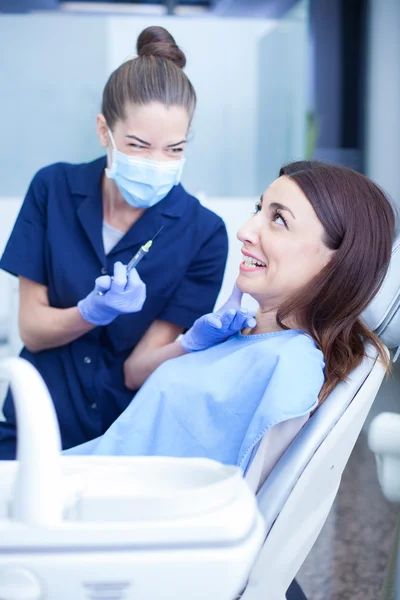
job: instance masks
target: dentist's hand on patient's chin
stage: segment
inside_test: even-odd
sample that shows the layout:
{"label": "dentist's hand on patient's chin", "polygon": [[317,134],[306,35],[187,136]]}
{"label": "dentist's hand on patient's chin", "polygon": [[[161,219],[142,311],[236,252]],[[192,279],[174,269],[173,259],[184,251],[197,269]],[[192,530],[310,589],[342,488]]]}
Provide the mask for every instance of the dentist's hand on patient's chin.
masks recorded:
{"label": "dentist's hand on patient's chin", "polygon": [[182,337],[180,341],[183,349],[189,352],[205,349],[218,343],[222,342],[242,329],[246,327],[253,328],[256,324],[254,317],[245,309],[241,308],[242,293],[235,285],[231,295],[227,302],[218,311],[200,317],[186,333]]}
{"label": "dentist's hand on patient's chin", "polygon": [[[107,325],[113,321],[118,315],[139,312],[142,308],[146,299],[146,285],[141,279],[136,269],[133,269],[127,274],[126,266],[119,262],[114,263],[114,271],[113,278],[107,275],[96,279],[94,289],[82,300],[78,302],[78,308],[84,320],[95,325],[102,326]],[[102,295],[98,294],[102,291]]]}

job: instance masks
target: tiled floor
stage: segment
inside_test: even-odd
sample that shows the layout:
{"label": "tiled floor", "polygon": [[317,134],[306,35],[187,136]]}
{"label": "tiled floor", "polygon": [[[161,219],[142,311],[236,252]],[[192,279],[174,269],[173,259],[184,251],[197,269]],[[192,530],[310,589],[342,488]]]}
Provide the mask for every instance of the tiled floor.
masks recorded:
{"label": "tiled floor", "polygon": [[[367,445],[366,430],[359,438],[343,476],[341,486],[333,508],[320,536],[298,575],[298,580],[302,586],[309,600],[379,600],[385,570],[391,545],[397,516],[400,512],[400,507],[389,503],[383,497],[378,484],[374,457]],[[394,410],[400,413],[400,365],[396,365],[395,378],[390,380],[384,385],[368,420],[383,410]]]}

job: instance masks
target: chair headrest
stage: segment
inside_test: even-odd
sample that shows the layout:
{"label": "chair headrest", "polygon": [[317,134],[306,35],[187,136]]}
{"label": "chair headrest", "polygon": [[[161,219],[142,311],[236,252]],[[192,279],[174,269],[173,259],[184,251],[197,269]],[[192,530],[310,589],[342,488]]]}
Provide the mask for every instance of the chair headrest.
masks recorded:
{"label": "chair headrest", "polygon": [[390,349],[394,349],[400,347],[400,235],[398,234],[393,242],[392,254],[388,271],[383,283],[378,293],[364,312],[362,316],[369,328],[376,332],[385,345]]}

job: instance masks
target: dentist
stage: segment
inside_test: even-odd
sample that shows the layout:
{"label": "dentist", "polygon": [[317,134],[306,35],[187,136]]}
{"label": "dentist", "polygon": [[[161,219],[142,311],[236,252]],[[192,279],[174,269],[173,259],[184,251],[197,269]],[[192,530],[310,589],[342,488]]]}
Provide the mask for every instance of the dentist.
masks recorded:
{"label": "dentist", "polygon": [[[221,286],[227,254],[227,236],[223,221],[188,194],[179,182],[184,164],[184,149],[196,102],[195,92],[183,69],[187,60],[170,34],[162,27],[149,27],[140,34],[137,44],[137,57],[126,62],[112,73],[103,91],[102,112],[97,117],[97,132],[101,145],[107,149],[107,156],[86,164],[57,163],[43,168],[34,176],[0,263],[0,267],[19,278],[20,294],[19,325],[24,347],[20,354],[38,369],[50,391],[58,417],[64,449],[81,444],[104,433],[132,400],[132,394],[159,365],[170,357],[166,348],[201,316],[212,310]],[[13,400],[9,391],[3,409],[6,421],[0,423],[0,459],[15,459],[17,432]],[[126,265],[142,244],[152,238],[163,227],[148,256],[128,276]],[[243,317],[237,327],[244,326]]]}

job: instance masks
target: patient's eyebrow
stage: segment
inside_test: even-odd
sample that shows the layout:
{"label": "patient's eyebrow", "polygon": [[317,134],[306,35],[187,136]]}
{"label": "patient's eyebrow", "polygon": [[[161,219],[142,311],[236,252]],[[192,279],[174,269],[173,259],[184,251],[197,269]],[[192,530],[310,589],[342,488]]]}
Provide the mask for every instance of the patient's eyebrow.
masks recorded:
{"label": "patient's eyebrow", "polygon": [[286,206],[278,202],[271,202],[270,204],[270,208],[273,209],[277,210],[286,211],[290,213],[295,220],[296,218],[292,211]]}

